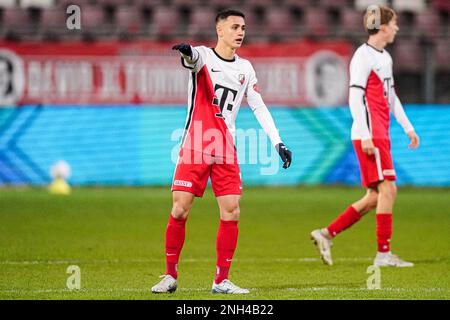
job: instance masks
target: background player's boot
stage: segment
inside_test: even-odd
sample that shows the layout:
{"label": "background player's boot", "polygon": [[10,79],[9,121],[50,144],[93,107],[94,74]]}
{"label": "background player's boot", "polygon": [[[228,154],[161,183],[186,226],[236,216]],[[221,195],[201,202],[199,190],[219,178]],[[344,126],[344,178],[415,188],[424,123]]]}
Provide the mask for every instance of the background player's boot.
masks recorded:
{"label": "background player's boot", "polygon": [[328,265],[332,265],[333,263],[331,254],[332,240],[326,237],[323,230],[322,229],[318,229],[311,232],[310,237],[313,242],[316,246],[322,259],[324,263]]}
{"label": "background player's boot", "polygon": [[401,259],[396,255],[389,252],[383,253],[377,252],[377,254],[374,260],[374,265],[377,266],[383,266],[404,267],[410,267],[414,266],[414,264],[410,262],[405,261]]}
{"label": "background player's boot", "polygon": [[227,279],[224,279],[223,281],[216,285],[214,281],[212,287],[212,293],[233,294],[245,294],[249,293],[249,289],[244,289],[237,286]]}
{"label": "background player's boot", "polygon": [[150,289],[154,293],[174,293],[177,288],[177,280],[170,275],[163,275],[162,277],[161,275],[162,280],[157,284]]}

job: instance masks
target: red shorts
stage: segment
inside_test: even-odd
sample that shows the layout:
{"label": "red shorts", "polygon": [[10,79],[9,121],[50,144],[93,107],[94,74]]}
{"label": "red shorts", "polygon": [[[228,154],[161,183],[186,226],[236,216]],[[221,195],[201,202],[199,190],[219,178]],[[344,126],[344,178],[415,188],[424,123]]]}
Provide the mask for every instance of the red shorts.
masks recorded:
{"label": "red shorts", "polygon": [[226,195],[238,195],[242,194],[242,187],[241,176],[236,154],[233,159],[226,161],[222,158],[216,157],[202,153],[202,152],[185,149],[181,149],[176,167],[171,190],[174,191],[184,191],[189,192],[198,197],[202,197],[206,188],[209,176],[211,179],[211,183],[213,191],[216,197]]}
{"label": "red shorts", "polygon": [[361,175],[362,183],[363,186],[372,188],[376,187],[378,183],[386,179],[389,180],[395,180],[396,178],[390,150],[390,140],[384,139],[372,139],[373,142],[376,148],[375,150],[375,154],[369,155],[363,152],[361,145],[361,140],[353,140],[353,144],[359,163]]}

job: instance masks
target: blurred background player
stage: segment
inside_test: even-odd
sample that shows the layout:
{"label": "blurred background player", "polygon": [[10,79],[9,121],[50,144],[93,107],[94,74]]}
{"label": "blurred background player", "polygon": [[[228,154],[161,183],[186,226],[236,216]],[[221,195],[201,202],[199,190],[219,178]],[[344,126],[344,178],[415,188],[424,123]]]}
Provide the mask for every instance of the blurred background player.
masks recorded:
{"label": "blurred background player", "polygon": [[[173,197],[173,205],[166,231],[166,273],[161,281],[151,288],[154,293],[174,292],[177,287],[177,265],[185,238],[185,224],[195,196],[202,197],[209,177],[211,177],[212,188],[217,200],[220,211],[220,223],[216,243],[217,262],[216,267],[216,274],[212,287],[212,293],[237,294],[246,294],[249,290],[238,287],[228,280],[228,273],[235,250],[238,236],[238,222],[240,214],[239,204],[242,191],[241,177],[234,144],[235,122],[243,97],[247,96],[248,103],[257,119],[270,138],[284,163],[283,168],[289,168],[291,161],[291,153],[282,142],[272,118],[258,90],[256,74],[250,62],[235,55],[236,50],[241,47],[245,34],[245,17],[243,13],[233,10],[223,10],[216,15],[216,28],[218,39],[215,49],[203,46],[193,47],[187,44],[179,44],[172,47],[181,52],[181,64],[190,71],[188,110],[184,135],[172,185]],[[215,136],[210,142],[207,136]],[[205,137],[199,141],[196,136]]]}
{"label": "blurred background player", "polygon": [[390,111],[407,134],[411,142],[409,148],[415,148],[419,147],[419,139],[405,113],[402,105],[395,91],[391,55],[384,49],[387,45],[393,42],[399,29],[397,25],[397,15],[392,9],[386,6],[372,6],[367,9],[364,19],[364,26],[369,35],[368,41],[360,46],[353,55],[350,66],[350,77],[349,104],[353,120],[351,136],[360,167],[362,184],[367,190],[366,195],[350,206],[334,221],[326,228],[315,230],[311,233],[311,238],[318,249],[325,264],[333,265],[331,253],[332,238],[358,221],[364,215],[376,207],[376,228],[378,251],[374,260],[374,265],[381,266],[410,267],[414,264],[404,261],[395,255],[391,253],[390,244],[392,233],[392,210],[396,196],[395,173],[391,155],[389,131]]}

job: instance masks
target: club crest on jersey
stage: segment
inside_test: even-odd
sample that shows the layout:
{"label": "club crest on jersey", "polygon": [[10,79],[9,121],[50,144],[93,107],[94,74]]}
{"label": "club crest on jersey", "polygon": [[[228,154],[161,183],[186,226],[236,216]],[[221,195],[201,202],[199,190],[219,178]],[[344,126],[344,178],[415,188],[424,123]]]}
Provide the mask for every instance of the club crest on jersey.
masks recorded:
{"label": "club crest on jersey", "polygon": [[243,74],[239,74],[239,81],[241,84],[242,86],[244,84],[245,80],[245,75]]}

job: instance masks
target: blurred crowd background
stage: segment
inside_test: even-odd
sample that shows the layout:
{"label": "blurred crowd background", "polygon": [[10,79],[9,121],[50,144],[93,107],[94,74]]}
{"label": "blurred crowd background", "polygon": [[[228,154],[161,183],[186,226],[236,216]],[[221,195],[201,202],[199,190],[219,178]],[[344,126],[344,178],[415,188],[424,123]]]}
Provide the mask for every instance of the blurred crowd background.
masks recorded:
{"label": "blurred crowd background", "polygon": [[[369,4],[390,4],[399,15],[400,32],[396,43],[389,48],[394,60],[396,79],[404,100],[413,103],[444,103],[449,101],[450,65],[450,1],[446,0],[266,0],[0,0],[0,38],[9,41],[84,41],[88,42],[114,40],[125,41],[148,40],[169,42],[182,39],[188,41],[211,42],[215,40],[214,18],[218,10],[226,8],[237,8],[245,13],[248,27],[245,43],[276,43],[306,39],[317,41],[336,39],[346,39],[356,46],[365,40],[366,36],[362,27],[362,15]],[[74,32],[65,28],[67,16],[66,9],[71,3],[81,7],[81,30]]]}

